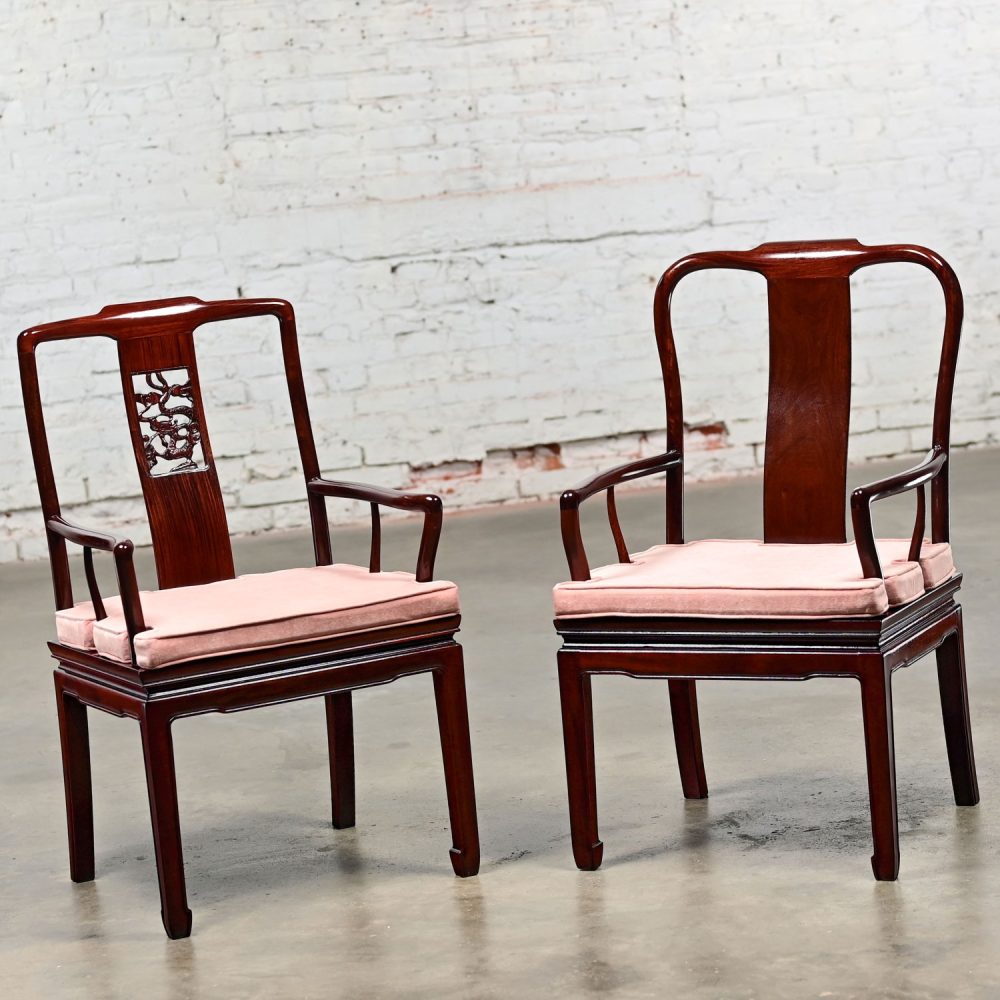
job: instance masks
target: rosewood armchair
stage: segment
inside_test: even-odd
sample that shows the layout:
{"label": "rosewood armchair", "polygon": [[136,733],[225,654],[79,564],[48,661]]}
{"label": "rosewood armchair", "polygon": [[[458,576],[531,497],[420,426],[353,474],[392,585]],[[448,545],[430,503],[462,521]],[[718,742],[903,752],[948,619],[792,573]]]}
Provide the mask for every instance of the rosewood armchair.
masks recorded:
{"label": "rosewood armchair", "polygon": [[[71,879],[80,883],[94,879],[94,843],[87,707],[138,720],[146,770],[164,927],[172,939],[190,935],[191,913],[187,906],[171,732],[173,719],[208,712],[229,712],[322,695],[326,703],[333,827],[355,825],[352,691],[421,672],[433,675],[453,842],[451,861],[456,875],[473,876],[479,869],[479,848],[462,653],[454,637],[460,623],[457,587],[431,578],[443,518],[440,497],[327,480],[321,477],[307,406],[292,306],[283,300],[202,301],[182,298],[105,307],[97,315],[43,325],[21,333],[18,346],[23,394],[48,543],[56,604],[55,679],[65,784]],[[277,319],[311,522],[316,566],[236,576],[224,505],[203,412],[194,337],[205,323],[269,315]],[[112,338],[117,346],[127,418],[151,531],[159,590],[140,592],[133,563],[133,542],[69,523],[61,513],[43,419],[35,352],[45,342],[97,336]],[[372,520],[371,558],[368,568],[334,563],[325,502],[327,496],[369,501]],[[423,512],[424,521],[415,574],[380,571],[380,506]],[[66,542],[81,546],[89,600],[75,603]],[[92,552],[112,554],[120,596],[100,594]]]}
{"label": "rosewood armchair", "polygon": [[[708,796],[699,727],[696,679],[799,680],[820,676],[852,677],[860,681],[874,846],[872,865],[876,880],[896,880],[899,864],[891,679],[894,671],[935,650],[948,756],[956,804],[972,807],[979,799],[970,729],[961,610],[955,596],[962,582],[949,546],[949,423],[963,306],[959,284],[949,264],[928,249],[905,245],[869,247],[850,241],[768,244],[747,252],[705,252],[682,258],[663,274],[654,296],[654,322],[666,397],[667,452],[599,475],[560,497],[562,534],[572,579],[554,588],[555,626],[563,641],[558,657],[573,853],[579,869],[597,869],[604,849],[598,833],[591,681],[595,673],[667,678],[683,794],[690,799]],[[680,378],[671,324],[671,296],[684,276],[710,267],[754,271],[766,279],[769,305],[770,368],[763,489],[763,540],[684,540],[683,522],[683,416]],[[913,469],[854,490],[849,499],[855,541],[848,543],[845,528],[846,475],[851,385],[850,276],[860,268],[886,262],[913,262],[930,270],[942,286],[946,311],[929,454]],[[630,555],[615,511],[615,486],[659,471],[666,474],[666,543]],[[606,493],[608,514],[619,562],[590,571],[581,535],[579,505],[601,491]],[[876,500],[914,490],[916,517],[911,539],[876,539],[871,511]],[[925,538],[926,492],[930,490],[930,538]]]}

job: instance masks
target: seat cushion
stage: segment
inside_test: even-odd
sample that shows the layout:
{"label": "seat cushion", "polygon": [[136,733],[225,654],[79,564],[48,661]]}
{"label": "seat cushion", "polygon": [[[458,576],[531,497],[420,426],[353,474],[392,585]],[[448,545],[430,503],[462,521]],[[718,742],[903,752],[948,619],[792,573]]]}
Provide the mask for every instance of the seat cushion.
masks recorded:
{"label": "seat cushion", "polygon": [[736,618],[873,616],[918,597],[925,588],[919,564],[883,554],[884,579],[863,578],[855,544],[780,544],[749,540],[710,539],[679,545],[658,545],[632,556],[633,563],[607,566],[592,570],[592,580],[561,583],[554,588],[555,613],[558,618],[601,616],[699,616]]}
{"label": "seat cushion", "polygon": [[[919,564],[922,572],[925,588],[930,588],[942,583],[956,573],[956,569],[950,544],[945,542],[935,543],[925,538],[922,543],[919,558]],[[910,544],[910,539],[879,539],[876,544],[882,558],[896,560],[907,560]]]}
{"label": "seat cushion", "polygon": [[[62,644],[81,650],[94,651],[93,630],[95,622],[93,606],[91,602],[77,603],[74,607],[56,612],[55,618],[57,639]],[[120,612],[120,604],[116,597],[105,602],[106,608],[110,603]]]}
{"label": "seat cushion", "polygon": [[[417,582],[412,574],[400,572],[369,573],[364,567],[339,564],[248,575],[209,584],[140,593],[146,630],[135,636],[136,665],[151,669],[188,660],[353,633],[456,614],[459,610],[458,588],[449,581]],[[126,663],[131,662],[128,637],[119,597],[105,600],[106,618],[95,622],[92,604],[88,602],[56,613],[57,637],[62,643]]]}

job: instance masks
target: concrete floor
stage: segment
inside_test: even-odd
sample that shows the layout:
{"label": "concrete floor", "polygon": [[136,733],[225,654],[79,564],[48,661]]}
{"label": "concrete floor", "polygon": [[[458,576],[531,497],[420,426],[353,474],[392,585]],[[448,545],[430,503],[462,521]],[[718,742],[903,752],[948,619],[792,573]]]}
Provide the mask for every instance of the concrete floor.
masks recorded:
{"label": "concrete floor", "polygon": [[[171,943],[161,929],[137,726],[92,711],[98,880],[78,886],[68,880],[57,730],[46,640],[51,630],[48,568],[35,564],[4,567],[0,781],[3,792],[0,885],[0,993],[5,997],[261,997],[439,997],[926,998],[1000,996],[1000,777],[998,773],[1000,686],[994,654],[1000,640],[997,517],[1000,451],[954,456],[954,541],[966,578],[967,647],[982,804],[973,810],[953,806],[932,663],[925,661],[895,676],[902,870],[898,884],[873,882],[858,687],[847,680],[776,683],[704,682],[699,690],[711,798],[684,802],[673,756],[665,684],[616,677],[594,681],[604,866],[597,874],[576,871],[569,848],[549,587],[565,575],[554,505],[447,517],[438,574],[460,582],[484,862],[480,878],[459,881],[450,872],[446,810],[430,682],[418,677],[355,695],[359,826],[339,833],[329,826],[322,702],[180,721],[175,731],[193,937]],[[758,480],[689,488],[688,537],[760,534]],[[238,544],[241,570],[309,564],[308,540],[297,533]],[[621,498],[622,519],[633,548],[659,539],[662,498],[645,492]],[[409,567],[415,529],[408,523],[385,531],[392,563]],[[910,508],[900,503],[879,511],[882,534],[906,532]],[[612,552],[598,502],[591,513],[594,554],[606,561]],[[338,558],[363,559],[364,533],[338,532]],[[884,471],[871,467],[851,472],[856,484]]]}

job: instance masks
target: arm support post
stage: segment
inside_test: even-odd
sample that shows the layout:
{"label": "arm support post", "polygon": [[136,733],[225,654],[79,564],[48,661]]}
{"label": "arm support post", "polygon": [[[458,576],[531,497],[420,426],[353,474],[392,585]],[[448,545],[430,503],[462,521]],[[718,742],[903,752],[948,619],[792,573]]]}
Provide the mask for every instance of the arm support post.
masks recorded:
{"label": "arm support post", "polygon": [[143,616],[133,558],[134,546],[130,540],[118,540],[107,534],[83,528],[68,522],[60,516],[52,516],[46,523],[48,531],[84,548],[85,573],[97,620],[105,618],[106,614],[97,583],[93,567],[92,549],[111,553],[114,558],[123,612],[130,640],[138,633],[146,629]]}
{"label": "arm support post", "polygon": [[381,530],[378,506],[410,511],[418,510],[424,513],[424,524],[419,547],[416,570],[416,581],[421,582],[431,581],[443,520],[443,505],[440,497],[434,494],[410,494],[395,490],[356,483],[334,481],[317,477],[307,480],[307,490],[311,496],[330,497],[357,500],[370,503],[372,510],[372,544],[369,569],[378,573],[380,565]]}
{"label": "arm support post", "polygon": [[875,502],[914,489],[918,489],[916,521],[908,555],[912,561],[918,560],[924,531],[925,508],[924,487],[940,473],[947,463],[947,453],[939,446],[935,446],[925,457],[922,462],[912,468],[858,488],[852,492],[850,500],[853,529],[863,575],[870,578],[882,578],[883,574],[876,546],[871,506]]}
{"label": "arm support post", "polygon": [[670,451],[660,455],[621,465],[598,475],[572,489],[564,491],[560,498],[560,517],[563,542],[572,579],[576,581],[590,580],[590,570],[580,529],[579,506],[588,498],[599,492],[608,491],[608,508],[609,522],[620,562],[629,562],[628,552],[621,529],[614,500],[614,487],[622,483],[659,473],[683,463],[683,455],[678,451]]}

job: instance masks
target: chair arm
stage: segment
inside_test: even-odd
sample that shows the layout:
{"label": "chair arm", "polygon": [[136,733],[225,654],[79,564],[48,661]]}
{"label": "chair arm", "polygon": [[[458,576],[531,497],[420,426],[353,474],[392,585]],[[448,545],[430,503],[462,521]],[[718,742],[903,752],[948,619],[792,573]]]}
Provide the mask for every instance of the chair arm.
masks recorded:
{"label": "chair arm", "polygon": [[105,533],[90,530],[68,522],[60,516],[49,517],[47,524],[48,530],[78,545],[105,551],[112,552],[119,543],[117,539]]}
{"label": "chair arm", "polygon": [[630,561],[621,530],[614,498],[614,489],[617,485],[664,471],[669,468],[683,465],[683,455],[675,449],[660,455],[624,464],[601,473],[571,489],[564,491],[560,498],[560,515],[562,538],[572,579],[576,581],[590,580],[590,571],[580,528],[579,511],[580,504],[598,492],[607,491],[608,517],[620,562],[626,563]]}
{"label": "chair arm", "polygon": [[443,522],[443,506],[440,496],[428,493],[411,494],[397,490],[357,483],[335,481],[316,477],[307,481],[307,490],[310,495],[366,501],[370,503],[372,516],[372,542],[369,568],[371,572],[379,572],[381,539],[379,505],[404,510],[419,510],[424,512],[424,522],[417,559],[416,580],[421,583],[431,580]]}
{"label": "chair arm", "polygon": [[912,539],[908,556],[913,562],[918,559],[923,538],[925,521],[925,485],[939,474],[947,462],[947,453],[936,444],[919,464],[907,470],[857,488],[852,492],[850,500],[852,521],[856,544],[864,577],[882,577],[883,573],[876,546],[871,507],[871,503],[914,489],[918,490],[917,511]]}
{"label": "chair arm", "polygon": [[107,617],[94,571],[92,553],[93,548],[112,553],[115,563],[123,612],[131,644],[134,635],[146,629],[143,616],[133,558],[134,546],[131,540],[119,540],[105,533],[89,530],[73,524],[57,515],[49,518],[46,524],[47,532],[83,547],[85,573],[96,619],[101,620]]}

